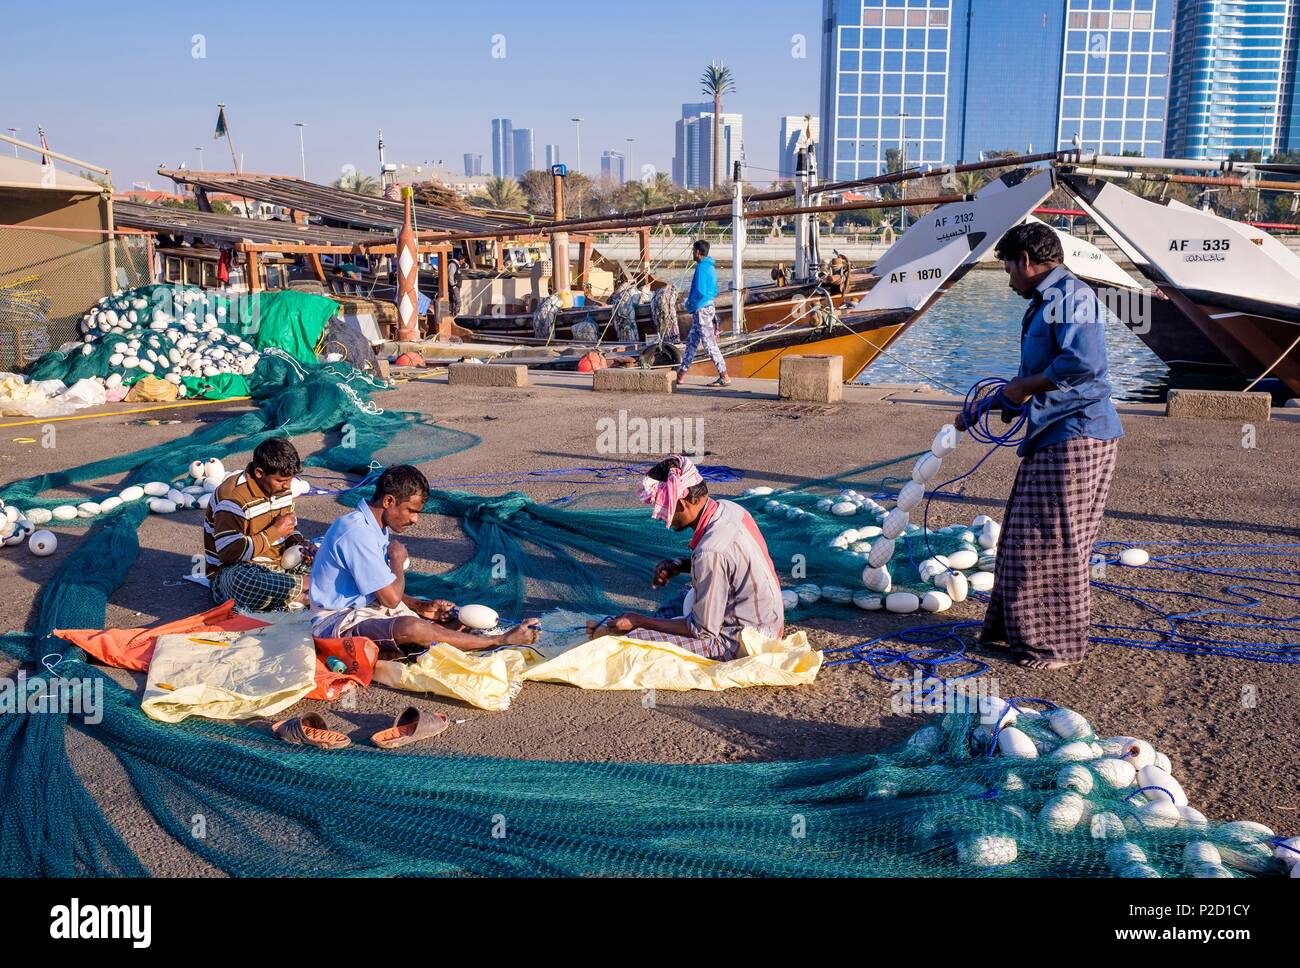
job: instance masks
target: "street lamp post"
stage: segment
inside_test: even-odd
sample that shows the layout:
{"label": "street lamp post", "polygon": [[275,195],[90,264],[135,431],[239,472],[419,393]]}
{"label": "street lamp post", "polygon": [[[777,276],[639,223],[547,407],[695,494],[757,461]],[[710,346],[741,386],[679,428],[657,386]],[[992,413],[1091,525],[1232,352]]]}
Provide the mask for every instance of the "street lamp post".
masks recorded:
{"label": "street lamp post", "polygon": [[203,160],[203,152],[204,150],[202,146],[195,146],[194,149],[198,155],[198,170],[203,171],[205,170]]}
{"label": "street lamp post", "polygon": [[625,139],[628,145],[628,155],[627,159],[628,171],[632,177],[624,180],[639,180],[634,163],[634,148],[635,138],[630,137]]}
{"label": "street lamp post", "polygon": [[304,130],[305,124],[302,122],[294,122],[298,130],[300,144],[301,176],[305,182],[307,179],[305,153]]}
{"label": "street lamp post", "polygon": [[[12,137],[16,138],[16,134],[22,129],[15,127],[9,127],[8,130],[11,136]],[[15,143],[14,148],[14,157],[19,158],[18,147]]]}
{"label": "street lamp post", "polygon": [[[572,117],[570,120],[575,123],[576,141],[576,146],[574,172],[581,172],[581,151],[580,128],[581,123],[584,119],[580,117]],[[577,217],[582,217],[582,194],[580,190],[577,193]]]}

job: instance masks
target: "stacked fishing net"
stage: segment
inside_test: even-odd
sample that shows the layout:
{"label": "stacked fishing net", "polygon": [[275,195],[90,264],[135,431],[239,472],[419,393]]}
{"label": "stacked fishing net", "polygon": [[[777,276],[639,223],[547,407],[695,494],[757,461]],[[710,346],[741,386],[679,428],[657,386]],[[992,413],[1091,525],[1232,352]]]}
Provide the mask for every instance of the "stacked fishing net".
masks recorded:
{"label": "stacked fishing net", "polygon": [[966,702],[914,733],[891,762],[865,774],[866,796],[906,834],[917,854],[948,869],[971,875],[994,873],[1145,877],[1182,876],[1220,878],[1300,874],[1300,837],[1284,841],[1266,826],[1246,821],[1212,822],[1190,805],[1168,758],[1146,741],[1126,736],[1098,737],[1082,714],[1037,700],[1007,701],[986,697]]}
{"label": "stacked fishing net", "polygon": [[150,285],[106,296],[80,320],[81,347],[49,354],[35,364],[30,375],[35,380],[58,379],[68,384],[87,377],[101,378],[106,388],[130,386],[149,375],[173,383],[184,397],[199,378],[210,378],[225,374],[251,375],[261,355],[240,329],[252,321],[240,319],[241,303],[228,296],[194,287]]}

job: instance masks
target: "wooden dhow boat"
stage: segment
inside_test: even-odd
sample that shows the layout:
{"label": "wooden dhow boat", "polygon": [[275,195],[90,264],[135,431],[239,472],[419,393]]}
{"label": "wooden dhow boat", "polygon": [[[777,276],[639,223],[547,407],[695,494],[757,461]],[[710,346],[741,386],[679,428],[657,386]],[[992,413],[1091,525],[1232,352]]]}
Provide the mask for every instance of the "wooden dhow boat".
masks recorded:
{"label": "wooden dhow boat", "polygon": [[1144,199],[1111,182],[1085,174],[1063,174],[1061,182],[1102,230],[1133,256],[1135,264],[1156,287],[1253,386],[1268,376],[1275,377],[1300,396],[1300,256],[1260,229],[1173,201],[1162,202]]}

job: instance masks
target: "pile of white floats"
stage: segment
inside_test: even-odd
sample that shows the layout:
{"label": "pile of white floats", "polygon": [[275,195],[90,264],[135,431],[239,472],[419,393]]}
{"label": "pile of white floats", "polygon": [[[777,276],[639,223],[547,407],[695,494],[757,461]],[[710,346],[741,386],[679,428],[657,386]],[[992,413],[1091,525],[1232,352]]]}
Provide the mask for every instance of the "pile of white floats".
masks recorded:
{"label": "pile of white floats", "polygon": [[746,496],[773,496],[761,508],[765,514],[793,521],[810,521],[828,514],[836,518],[865,517],[869,523],[843,530],[829,542],[829,548],[862,561],[861,589],[805,584],[783,592],[786,608],[805,607],[822,600],[854,605],[865,611],[885,610],[896,613],[942,612],[965,600],[971,591],[986,592],[992,589],[1000,524],[986,515],[979,515],[968,525],[952,525],[929,533],[944,539],[945,546],[957,541],[958,549],[918,561],[919,581],[934,588],[920,593],[894,588],[895,568],[911,566],[909,561],[896,567],[892,562],[899,551],[898,538],[921,534],[923,529],[910,520],[925,499],[926,491],[940,473],[944,459],[955,450],[961,435],[952,425],[945,425],[936,436],[930,451],[915,462],[909,482],[901,489],[891,510],[853,489],[842,490],[837,498],[825,498],[817,503],[818,514],[784,503],[771,488],[752,488]]}
{"label": "pile of white floats", "polygon": [[[1023,844],[1040,853],[1059,837],[1093,845],[1115,876],[1137,878],[1163,876],[1158,864],[1167,872],[1205,879],[1287,872],[1300,879],[1300,837],[1282,840],[1264,825],[1246,821],[1213,823],[1191,805],[1168,757],[1144,740],[1128,736],[1097,737],[1085,716],[1064,707],[1041,712],[993,697],[982,700],[983,722],[969,733],[971,758],[989,764],[967,792],[989,806],[980,823],[985,832],[954,831],[953,845],[959,864],[974,868],[1002,867],[1016,862]],[[905,745],[914,752],[938,753],[943,745],[943,726],[930,724],[917,731]],[[921,823],[917,836],[932,838],[940,832]],[[897,789],[880,789],[868,795],[874,798],[897,796]],[[1179,870],[1169,870],[1174,856]],[[1160,857],[1147,856],[1159,847]],[[999,772],[997,783],[987,778]]]}
{"label": "pile of white floats", "polygon": [[[98,501],[86,501],[76,505],[66,504],[51,508],[31,508],[24,511],[0,501],[0,546],[14,546],[26,541],[32,554],[44,557],[57,551],[57,538],[50,530],[37,530],[39,525],[65,523],[80,519],[88,519],[112,512],[126,504],[144,501],[151,513],[169,514],[188,509],[206,509],[217,487],[233,472],[228,472],[219,458],[192,461],[187,478],[173,483],[158,481],[125,487],[121,492]],[[310,490],[310,485],[301,479],[294,478],[291,491],[296,498]]]}
{"label": "pile of white floats", "polygon": [[161,306],[135,292],[121,290],[100,300],[81,320],[82,354],[89,355],[105,345],[107,349],[106,372],[100,377],[107,388],[132,384],[146,374],[178,385],[180,397],[187,393],[181,377],[212,377],[222,374],[252,374],[261,355],[243,338],[222,328],[227,311],[224,301],[209,303],[206,294],[197,290],[174,288]]}
{"label": "pile of white floats", "polygon": [[[766,486],[746,490],[746,497],[768,497],[759,510],[770,518],[807,523],[834,518],[865,518],[866,523],[846,528],[829,541],[830,549],[858,562],[849,562],[861,569],[861,589],[808,583],[782,591],[786,609],[808,607],[822,600],[838,604],[852,604],[865,611],[885,610],[893,613],[942,612],[967,599],[971,592],[987,593],[993,589],[1001,524],[986,514],[977,515],[969,524],[955,524],[926,532],[911,519],[926,497],[927,490],[940,474],[945,458],[955,451],[962,435],[950,423],[939,430],[928,453],[919,458],[911,471],[911,480],[900,489],[892,509],[853,489],[842,490],[837,497],[820,499],[814,512],[780,500],[783,493]],[[899,544],[899,538],[932,535],[938,544],[956,549],[916,561]],[[1119,555],[1120,564],[1139,567],[1150,562],[1149,554],[1141,548],[1128,548]],[[919,580],[902,583],[918,589],[894,588],[901,570],[916,571]],[[911,548],[924,547],[927,542],[913,542]]]}

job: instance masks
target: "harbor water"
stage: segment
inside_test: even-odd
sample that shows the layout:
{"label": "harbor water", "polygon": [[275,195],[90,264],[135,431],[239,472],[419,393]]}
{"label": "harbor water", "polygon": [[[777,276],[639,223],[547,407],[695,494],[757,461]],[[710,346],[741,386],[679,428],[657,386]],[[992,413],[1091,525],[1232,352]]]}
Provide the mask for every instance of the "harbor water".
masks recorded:
{"label": "harbor water", "polygon": [[[997,376],[1010,379],[1018,371],[1020,326],[1027,303],[1009,288],[1004,271],[983,268],[969,273],[856,381],[863,384],[924,383],[959,395],[984,377]],[[1174,373],[1117,319],[1108,314],[1107,331],[1110,378],[1116,399],[1127,402],[1163,402],[1170,387],[1241,389],[1240,377],[1214,377],[1193,373]],[[749,285],[771,284],[769,269],[748,269],[745,276]],[[686,268],[678,285],[689,286],[690,270]]]}

